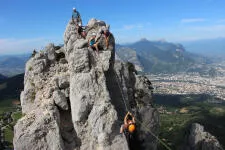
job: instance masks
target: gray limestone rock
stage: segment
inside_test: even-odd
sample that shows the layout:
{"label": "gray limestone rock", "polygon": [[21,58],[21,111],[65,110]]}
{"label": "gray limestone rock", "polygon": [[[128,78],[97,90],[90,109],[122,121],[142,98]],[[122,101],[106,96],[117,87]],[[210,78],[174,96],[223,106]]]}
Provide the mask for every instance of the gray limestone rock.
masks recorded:
{"label": "gray limestone rock", "polygon": [[[115,40],[113,34],[110,35],[109,46],[107,50],[104,36],[99,34],[98,39],[100,52],[97,55],[92,49],[88,48],[87,41],[93,32],[97,33],[103,28],[109,28],[105,22],[93,19],[88,22],[86,39],[80,39],[76,31],[76,25],[70,20],[66,28],[64,35],[64,46],[55,50],[54,44],[49,44],[44,51],[39,52],[27,62],[24,80],[24,90],[21,94],[21,98],[22,110],[25,116],[17,122],[15,128],[14,145],[17,150],[33,150],[37,149],[56,150],[112,150],[116,149],[125,150],[129,150],[129,144],[124,135],[119,133],[120,127],[127,109],[131,110],[149,129],[157,135],[158,124],[158,113],[152,106],[151,93],[149,90],[150,85],[148,80],[144,77],[135,75],[136,69],[130,64],[124,64],[120,62],[115,62]],[[142,124],[137,123],[138,137],[140,141],[137,145],[143,149],[151,149],[155,150],[157,145],[156,139],[150,136],[148,132],[144,130]]]}
{"label": "gray limestone rock", "polygon": [[57,122],[59,121],[59,115],[56,109],[53,110],[56,112],[51,112],[44,110],[36,110],[36,112],[32,112],[28,114],[24,117],[18,121],[14,128],[14,149],[19,150],[38,150],[42,149],[51,150],[63,150],[64,148],[63,141],[61,137],[60,130]]}
{"label": "gray limestone rock", "polygon": [[69,87],[70,83],[69,79],[70,81],[70,76],[66,74],[64,75],[62,75],[58,77],[58,84],[60,89],[65,89]]}
{"label": "gray limestone rock", "polygon": [[191,127],[190,132],[188,139],[188,143],[185,147],[186,149],[199,150],[223,150],[223,149],[218,140],[213,136],[209,133],[205,131],[204,130],[204,126],[201,125],[197,123],[193,123]]}
{"label": "gray limestone rock", "polygon": [[45,49],[46,49],[46,52],[49,60],[51,61],[55,61],[56,57],[54,45],[55,44],[51,43],[47,45]]}
{"label": "gray limestone rock", "polygon": [[[114,68],[117,75],[116,76],[118,82],[120,82],[121,86],[117,88],[122,89],[126,105],[129,109],[135,115],[138,120],[137,121],[137,136],[139,144],[137,149],[142,149],[146,150],[150,149],[155,150],[157,149],[157,140],[151,133],[155,134],[153,135],[158,135],[159,129],[159,115],[156,109],[152,107],[152,93],[151,82],[146,77],[142,76],[136,75],[136,71],[133,65],[133,64],[128,63],[126,64],[122,64],[121,62],[117,62],[114,64]],[[122,119],[124,117],[125,113],[124,111],[123,114],[120,118]],[[123,112],[121,111],[125,108],[118,108],[121,109],[117,111]],[[120,102],[117,102],[116,107],[121,107],[117,105]],[[116,91],[115,93],[111,93],[116,96]],[[124,103],[120,103],[121,106]],[[116,98],[120,96],[117,94],[118,95]]]}
{"label": "gray limestone rock", "polygon": [[56,105],[60,107],[60,108],[64,110],[68,110],[68,106],[69,108],[66,97],[64,93],[60,91],[54,91],[53,94],[53,98]]}

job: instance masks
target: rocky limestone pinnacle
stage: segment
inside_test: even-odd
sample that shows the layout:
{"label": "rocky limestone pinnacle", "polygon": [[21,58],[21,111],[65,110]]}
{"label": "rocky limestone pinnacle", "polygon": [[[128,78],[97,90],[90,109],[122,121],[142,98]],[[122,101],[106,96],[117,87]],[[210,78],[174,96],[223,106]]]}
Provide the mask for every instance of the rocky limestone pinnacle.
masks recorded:
{"label": "rocky limestone pinnacle", "polygon": [[204,126],[201,125],[197,123],[193,123],[191,126],[190,131],[190,133],[187,140],[187,144],[185,146],[185,150],[218,150],[223,150],[223,149],[219,142],[216,138],[216,137],[212,135],[204,130]]}
{"label": "rocky limestone pinnacle", "polygon": [[[58,47],[53,44],[47,45],[45,49],[34,55],[26,64],[26,68],[24,80],[24,89],[21,95],[21,99],[22,111],[24,115],[17,123],[14,128],[14,139],[13,141],[15,150],[37,150],[41,149],[52,150],[110,150],[147,149],[157,150],[157,140],[143,128],[147,128],[157,135],[159,126],[159,115],[155,108],[152,107],[152,91],[151,83],[146,77],[142,76],[136,75],[135,67],[130,63],[125,64],[115,60],[115,40],[112,33],[110,36],[108,49],[106,46],[104,35],[100,34],[101,29],[110,27],[104,21],[100,21],[92,18],[88,23],[86,29],[87,34],[86,38],[81,38],[76,31],[76,25],[70,20],[66,28],[64,35],[64,47]],[[128,108],[143,123],[137,123],[137,143],[128,143],[125,136],[118,132]],[[99,44],[99,53],[97,54],[93,49],[88,47],[88,40],[93,32],[97,33],[97,37]]]}

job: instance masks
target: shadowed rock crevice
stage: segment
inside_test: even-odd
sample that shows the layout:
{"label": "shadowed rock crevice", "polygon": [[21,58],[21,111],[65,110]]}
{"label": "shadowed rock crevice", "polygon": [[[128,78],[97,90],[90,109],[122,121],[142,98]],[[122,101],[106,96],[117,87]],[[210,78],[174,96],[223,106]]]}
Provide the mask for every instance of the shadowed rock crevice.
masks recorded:
{"label": "shadowed rock crevice", "polygon": [[117,75],[116,75],[114,70],[110,70],[105,73],[106,79],[106,84],[110,95],[111,101],[115,108],[117,112],[118,117],[118,121],[121,123],[123,123],[123,119],[127,112],[125,105],[123,101],[123,94],[121,90],[119,89],[122,87],[119,82],[116,82],[120,79],[117,79]]}
{"label": "shadowed rock crevice", "polygon": [[[71,113],[70,102],[69,104],[69,109],[67,110],[63,110],[59,108],[57,109],[59,109],[60,119],[60,132],[62,137],[63,143],[64,141],[65,149],[68,150],[73,149],[75,147],[79,147],[81,144],[81,142],[79,138],[78,138],[73,126]],[[68,101],[69,103],[69,100]]]}

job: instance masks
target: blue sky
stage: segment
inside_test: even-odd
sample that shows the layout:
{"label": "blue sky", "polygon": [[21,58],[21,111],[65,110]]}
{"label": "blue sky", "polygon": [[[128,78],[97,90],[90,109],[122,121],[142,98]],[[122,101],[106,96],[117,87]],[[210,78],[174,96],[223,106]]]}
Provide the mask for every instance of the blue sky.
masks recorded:
{"label": "blue sky", "polygon": [[32,0],[1,0],[0,5],[0,55],[5,54],[24,53],[32,51],[34,49],[42,49],[47,43],[52,42],[56,44],[63,44],[63,33],[68,22],[71,17],[72,9],[74,6],[80,12],[84,25],[92,18],[102,20],[109,24],[112,32],[116,38],[116,43],[128,43],[136,41],[142,38],[146,38],[150,40],[157,40],[164,39],[170,42],[177,42],[201,39],[207,39],[221,37],[225,37],[225,0],[129,0],[73,0],[40,0],[36,1]]}

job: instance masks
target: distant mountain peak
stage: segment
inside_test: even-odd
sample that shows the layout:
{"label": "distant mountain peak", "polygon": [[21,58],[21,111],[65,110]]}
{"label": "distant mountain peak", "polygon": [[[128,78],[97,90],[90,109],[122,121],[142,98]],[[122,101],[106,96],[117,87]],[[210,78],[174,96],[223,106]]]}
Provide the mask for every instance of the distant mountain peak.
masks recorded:
{"label": "distant mountain peak", "polygon": [[[127,60],[128,60],[136,65],[140,66],[142,67],[144,72],[159,73],[163,72],[166,73],[182,72],[185,71],[193,66],[193,64],[198,64],[203,62],[204,60],[201,56],[195,55],[185,50],[185,48],[182,44],[178,43],[175,43],[167,42],[163,39],[159,41],[152,41],[144,39],[141,39],[143,40],[127,45],[120,45],[117,50],[118,54],[122,60],[126,61]],[[123,50],[126,49],[126,51]]]}
{"label": "distant mountain peak", "polygon": [[141,38],[140,41],[150,41],[146,38]]}
{"label": "distant mountain peak", "polygon": [[0,75],[0,80],[3,80],[7,78],[7,77],[1,74]]}
{"label": "distant mountain peak", "polygon": [[167,42],[166,39],[162,38],[162,39],[157,40],[157,42],[166,43]]}

